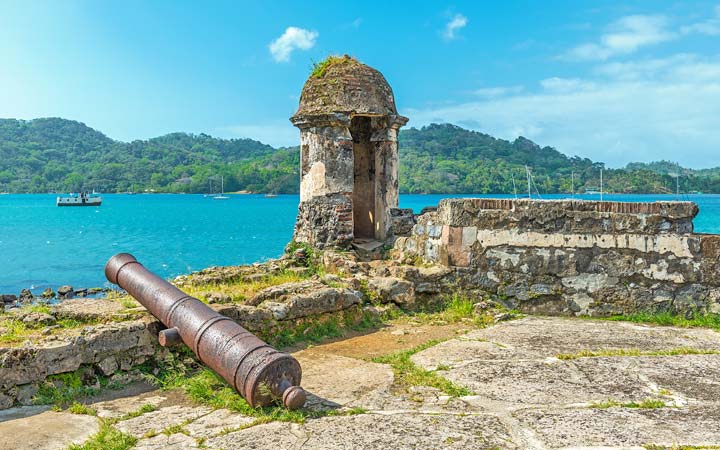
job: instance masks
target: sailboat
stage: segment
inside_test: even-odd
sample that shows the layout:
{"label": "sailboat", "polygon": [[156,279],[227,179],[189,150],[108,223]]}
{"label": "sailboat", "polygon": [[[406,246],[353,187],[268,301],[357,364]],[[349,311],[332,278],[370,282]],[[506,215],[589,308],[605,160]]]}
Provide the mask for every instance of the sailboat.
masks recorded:
{"label": "sailboat", "polygon": [[221,193],[214,196],[213,195],[213,199],[218,200],[225,200],[231,198],[229,197],[224,195],[224,178],[225,177],[221,176]]}

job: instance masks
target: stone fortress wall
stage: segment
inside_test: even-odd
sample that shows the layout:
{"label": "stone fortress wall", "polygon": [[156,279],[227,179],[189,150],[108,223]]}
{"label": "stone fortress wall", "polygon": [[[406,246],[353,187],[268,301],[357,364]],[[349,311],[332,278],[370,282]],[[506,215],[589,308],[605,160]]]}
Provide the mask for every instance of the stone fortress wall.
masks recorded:
{"label": "stone fortress wall", "polygon": [[694,311],[720,313],[720,235],[694,234],[692,221],[699,208],[692,202],[626,203],[571,200],[548,201],[521,199],[443,199],[438,206],[414,217],[410,231],[408,210],[394,210],[396,240],[393,248],[401,260],[408,262],[413,260],[453,268],[453,283],[468,289],[485,292],[506,305],[530,313],[603,316],[644,311],[651,312],[669,311],[690,314]]}

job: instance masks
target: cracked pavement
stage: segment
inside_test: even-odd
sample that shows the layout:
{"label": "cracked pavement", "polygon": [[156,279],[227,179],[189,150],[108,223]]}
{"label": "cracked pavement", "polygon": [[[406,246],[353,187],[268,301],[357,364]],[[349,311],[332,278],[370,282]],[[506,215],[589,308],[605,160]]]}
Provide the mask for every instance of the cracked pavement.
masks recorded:
{"label": "cracked pavement", "polygon": [[[337,414],[308,419],[304,424],[273,422],[256,424],[255,418],[191,403],[181,392],[153,390],[89,405],[102,417],[115,419],[151,403],[156,410],[116,423],[115,428],[139,438],[135,449],[383,449],[443,449],[524,448],[537,449],[584,448],[642,448],[651,444],[661,446],[720,446],[720,333],[708,329],[663,327],[619,322],[562,318],[527,317],[482,329],[464,330],[447,328],[439,335],[436,327],[404,324],[295,352],[304,369],[303,385],[311,394],[306,408],[336,410]],[[98,430],[98,419],[29,406],[0,413],[0,448],[33,449],[62,449],[72,442],[82,442]],[[395,385],[391,366],[369,362],[378,353],[410,348],[439,337],[450,339],[412,355],[412,362],[472,391],[472,395],[455,399],[431,387],[417,386],[408,388]],[[561,354],[621,349],[647,352],[678,349],[702,350],[710,354],[680,354],[672,356],[624,356],[557,358]],[[626,406],[649,399],[657,400],[662,407],[651,409]],[[609,400],[624,406],[596,407]],[[41,433],[28,432],[41,427]]]}

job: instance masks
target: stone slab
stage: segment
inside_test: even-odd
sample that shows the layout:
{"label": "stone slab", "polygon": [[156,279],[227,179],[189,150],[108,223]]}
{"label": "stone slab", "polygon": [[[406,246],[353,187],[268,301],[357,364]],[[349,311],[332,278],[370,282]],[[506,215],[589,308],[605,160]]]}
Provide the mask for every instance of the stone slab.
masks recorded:
{"label": "stone slab", "polygon": [[399,450],[428,448],[437,449],[466,449],[501,448],[508,449],[519,448],[512,440],[510,434],[505,427],[497,418],[486,415],[460,416],[456,415],[406,414],[360,414],[362,415],[326,417],[309,421],[303,425],[273,424],[262,425],[208,440],[207,445],[212,448],[233,448],[274,449],[305,448],[319,450],[386,450],[390,448]]}
{"label": "stone slab", "polygon": [[168,399],[166,396],[158,395],[156,391],[144,395],[125,397],[96,403],[89,405],[97,411],[97,416],[104,418],[110,418],[114,419],[122,417],[130,413],[137,411],[145,405],[149,405],[157,407]]}
{"label": "stone slab", "polygon": [[29,407],[25,408],[16,408],[4,411],[2,416],[13,419],[0,422],[0,449],[27,450],[59,450],[67,448],[69,445],[82,443],[99,430],[99,423],[97,418],[85,415],[79,415],[62,412],[47,411],[42,408]]}
{"label": "stone slab", "polygon": [[236,432],[211,438],[205,441],[205,445],[209,448],[218,449],[247,449],[260,450],[264,449],[273,450],[299,448],[294,446],[300,438],[290,431],[290,424],[278,422],[271,423],[259,425]]}
{"label": "stone slab", "polygon": [[688,409],[665,408],[649,409],[610,408],[606,409],[564,409],[530,410],[522,411],[515,414],[523,425],[533,429],[549,448],[564,448],[611,447],[616,448],[643,447],[649,444],[678,448],[674,446],[720,446],[720,405],[716,405],[692,407]]}
{"label": "stone slab", "polygon": [[466,337],[485,340],[521,350],[523,355],[542,357],[548,357],[563,353],[575,353],[583,350],[620,349],[636,348],[646,351],[685,347],[720,350],[720,333],[709,329],[668,327],[637,324],[626,322],[549,317],[526,317],[519,320],[504,322],[496,326],[469,333]]}
{"label": "stone slab", "polygon": [[146,439],[141,439],[133,448],[133,450],[186,450],[204,448],[199,446],[196,440],[191,437],[181,433],[177,433],[169,436],[162,434]]}
{"label": "stone slab", "polygon": [[224,431],[246,426],[252,423],[256,419],[225,409],[219,409],[202,416],[184,427],[190,436],[197,439],[201,438],[205,438],[223,433]]}
{"label": "stone slab", "polygon": [[328,406],[340,406],[355,402],[353,406],[363,406],[356,401],[374,391],[388,391],[393,382],[393,372],[388,365],[373,363],[342,356],[325,354],[310,349],[293,354],[303,366],[303,388],[322,400]]}
{"label": "stone slab", "polygon": [[193,421],[211,412],[211,408],[200,406],[171,405],[173,406],[164,407],[137,417],[117,423],[115,428],[139,438],[151,432],[159,433],[170,427]]}

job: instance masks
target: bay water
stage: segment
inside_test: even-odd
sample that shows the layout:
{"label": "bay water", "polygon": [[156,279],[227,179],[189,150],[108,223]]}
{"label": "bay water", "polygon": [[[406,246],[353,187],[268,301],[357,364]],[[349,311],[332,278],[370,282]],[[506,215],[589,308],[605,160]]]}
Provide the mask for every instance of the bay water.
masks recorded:
{"label": "bay water", "polygon": [[[200,195],[154,194],[143,195],[104,194],[102,207],[56,207],[55,195],[24,194],[20,195],[0,195],[0,294],[17,293],[27,287],[37,294],[46,288],[69,284],[76,288],[110,287],[103,274],[104,263],[113,255],[120,252],[132,253],[149,269],[164,277],[170,277],[217,265],[249,264],[280,256],[292,236],[299,199],[298,195],[280,195],[270,198],[259,195],[229,195],[229,200],[218,200]],[[644,201],[680,200],[697,202],[700,212],[694,223],[696,232],[720,233],[720,195],[621,195],[605,194],[604,200],[639,202]],[[511,198],[507,195],[467,195],[400,195],[400,206],[419,212],[424,206],[434,206],[444,197],[480,197]],[[598,200],[599,195],[582,195],[575,198]],[[569,197],[565,195],[543,195],[545,199]]]}

